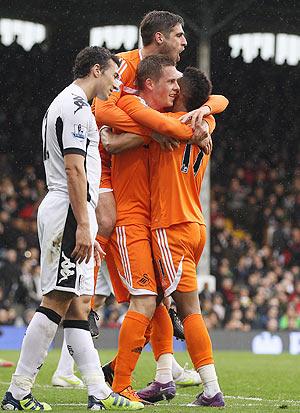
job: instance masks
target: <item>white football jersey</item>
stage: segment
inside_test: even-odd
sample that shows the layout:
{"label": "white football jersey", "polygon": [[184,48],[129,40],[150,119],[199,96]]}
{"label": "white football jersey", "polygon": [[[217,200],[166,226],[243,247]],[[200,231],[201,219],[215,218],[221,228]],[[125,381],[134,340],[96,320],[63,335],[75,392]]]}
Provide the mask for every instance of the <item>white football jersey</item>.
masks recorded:
{"label": "white football jersey", "polygon": [[85,93],[80,87],[73,83],[61,92],[53,101],[49,107],[44,117],[42,128],[43,150],[43,157],[46,176],[46,180],[49,191],[59,191],[68,195],[67,180],[64,163],[64,154],[80,154],[85,157],[85,165],[87,180],[87,200],[95,208],[98,202],[99,186],[101,171],[101,161],[98,148],[99,140],[99,134],[94,115],[93,115]]}

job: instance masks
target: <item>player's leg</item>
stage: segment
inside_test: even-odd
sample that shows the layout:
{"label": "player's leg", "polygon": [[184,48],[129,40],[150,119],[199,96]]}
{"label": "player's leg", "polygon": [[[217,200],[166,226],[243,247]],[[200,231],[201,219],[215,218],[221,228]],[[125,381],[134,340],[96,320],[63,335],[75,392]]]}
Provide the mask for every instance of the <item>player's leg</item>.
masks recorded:
{"label": "player's leg", "polygon": [[67,309],[72,298],[72,294],[68,294],[61,292],[53,291],[44,297],[41,304],[38,308],[29,325],[23,340],[20,356],[8,390],[2,402],[2,407],[5,411],[14,409],[25,410],[28,405],[36,409],[39,407],[51,411],[51,407],[46,403],[41,403],[35,400],[31,394],[31,389],[34,383],[36,377],[47,355],[48,350],[57,330],[59,324]]}
{"label": "player's leg", "polygon": [[61,319],[65,314],[76,291],[78,280],[75,264],[72,263],[72,271],[67,274],[71,277],[62,277],[68,269],[65,265],[67,258],[63,258],[62,251],[65,257],[70,257],[70,252],[66,245],[67,237],[76,237],[72,230],[72,217],[68,200],[62,197],[58,197],[54,194],[48,194],[39,207],[38,216],[38,233],[41,250],[41,282],[43,297],[41,305],[37,310],[29,325],[23,341],[20,357],[7,394],[2,404],[3,409],[14,407],[20,409],[26,408],[25,404],[35,407],[36,403],[30,394],[35,378],[47,354],[48,349],[55,335]]}
{"label": "player's leg", "polygon": [[[92,410],[108,409],[123,410],[137,410],[144,407],[141,403],[132,402],[112,392],[111,388],[106,383],[104,377],[98,352],[95,348],[90,332],[88,322],[88,315],[90,311],[90,304],[91,298],[94,292],[94,263],[92,258],[88,263],[84,262],[79,264],[81,277],[80,282],[80,296],[73,300],[63,321],[64,335],[68,349],[74,360],[81,374],[88,391],[88,408]],[[96,216],[89,210],[89,217],[92,229],[97,229]],[[96,237],[96,230],[94,235]]]}
{"label": "player's leg", "polygon": [[99,197],[98,204],[96,210],[96,214],[98,226],[98,232],[97,239],[101,246],[104,251],[105,251],[109,239],[114,229],[116,222],[116,205],[114,195],[112,190],[108,188],[99,188]]}
{"label": "player's leg", "polygon": [[[93,310],[89,312],[88,319],[90,332],[93,338],[98,337],[99,333],[97,322],[99,319],[97,312],[102,306],[107,298],[111,293],[112,289],[107,270],[105,260],[102,264],[99,272],[99,267],[94,267],[95,294],[92,299],[93,303]],[[52,385],[62,387],[80,387],[84,386],[83,382],[74,373],[74,360],[67,348],[65,341],[64,339],[62,349],[57,368],[52,377]]]}
{"label": "player's leg", "polygon": [[66,342],[63,339],[63,343],[60,358],[56,369],[52,377],[51,382],[53,386],[64,387],[68,388],[71,387],[76,387],[80,388],[84,386],[82,380],[74,374],[74,360],[70,354],[67,348]]}
{"label": "player's leg", "polygon": [[[147,227],[135,225],[117,227],[111,237],[111,250],[113,254],[118,273],[122,281],[123,286],[118,286],[124,290],[124,285],[130,294],[130,302],[129,309],[120,328],[118,351],[114,372],[113,387],[114,391],[120,391],[125,394],[131,391],[131,376],[139,357],[145,342],[145,332],[155,311],[157,291],[152,261],[150,242],[150,235]],[[119,289],[113,280],[115,274],[110,274],[118,302],[120,297]],[[122,294],[124,299],[126,294]]]}
{"label": "player's leg", "polygon": [[183,321],[184,331],[187,347],[195,368],[198,372],[201,378],[204,388],[204,395],[199,397],[199,402],[195,404],[224,405],[224,399],[219,387],[214,365],[210,338],[201,314],[197,288],[196,266],[202,252],[205,242],[205,226],[189,223],[191,224],[178,225],[165,229],[155,231],[154,243],[155,257],[159,266],[162,282],[166,296],[171,294],[176,303],[178,312]]}

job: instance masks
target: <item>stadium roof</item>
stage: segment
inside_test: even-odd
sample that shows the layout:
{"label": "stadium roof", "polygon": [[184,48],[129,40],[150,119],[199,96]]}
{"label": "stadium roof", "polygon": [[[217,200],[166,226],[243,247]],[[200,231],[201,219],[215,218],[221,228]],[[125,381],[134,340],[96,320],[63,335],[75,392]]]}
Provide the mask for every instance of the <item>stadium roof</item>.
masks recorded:
{"label": "stadium roof", "polygon": [[56,0],[0,0],[0,17],[32,21],[41,23],[49,27],[67,24],[74,26],[74,31],[86,29],[96,26],[122,24],[138,24],[142,16],[147,12],[154,9],[165,9],[182,15],[188,28],[197,36],[201,27],[208,30],[211,35],[221,31],[227,34],[253,32],[264,32],[300,34],[300,6],[297,0],[211,0],[162,0],[158,1],[154,0],[111,0],[66,0],[62,1]]}

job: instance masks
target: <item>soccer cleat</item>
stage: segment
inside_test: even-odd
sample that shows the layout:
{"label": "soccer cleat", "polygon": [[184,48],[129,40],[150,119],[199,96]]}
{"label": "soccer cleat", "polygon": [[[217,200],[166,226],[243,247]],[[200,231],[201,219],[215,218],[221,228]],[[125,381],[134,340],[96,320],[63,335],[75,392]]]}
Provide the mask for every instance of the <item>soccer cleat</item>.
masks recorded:
{"label": "soccer cleat", "polygon": [[200,376],[198,372],[194,370],[188,369],[188,363],[186,363],[181,374],[175,379],[174,380],[176,386],[186,387],[191,386],[196,386],[201,384],[201,380]]}
{"label": "soccer cleat", "polygon": [[110,410],[129,411],[140,410],[144,408],[144,406],[141,402],[131,401],[124,397],[116,393],[112,393],[105,399],[98,399],[94,396],[88,396],[88,409],[97,411],[100,410]]}
{"label": "soccer cleat", "polygon": [[52,409],[50,405],[46,403],[42,402],[38,402],[32,395],[33,394],[29,394],[22,399],[23,400],[18,400],[14,398],[10,392],[6,392],[6,393],[3,400],[2,401],[1,406],[2,410],[28,410],[26,411],[35,410],[40,410],[51,411]]}
{"label": "soccer cleat", "polygon": [[119,393],[121,396],[125,397],[131,401],[136,401],[144,404],[145,405],[152,405],[152,403],[148,401],[146,401],[140,398],[137,393],[132,387],[133,386],[129,386],[127,387]]}
{"label": "soccer cleat", "polygon": [[103,374],[104,372],[105,381],[111,386],[112,386],[114,375],[114,371],[111,365],[111,362],[108,362],[108,363],[102,366]]}
{"label": "soccer cleat", "polygon": [[187,405],[188,406],[190,407],[194,406],[211,407],[225,407],[225,403],[223,393],[219,392],[214,396],[210,398],[206,397],[202,391],[197,397],[195,401]]}
{"label": "soccer cleat", "polygon": [[143,389],[139,391],[137,391],[138,396],[142,399],[149,402],[154,403],[163,400],[169,400],[175,397],[176,393],[176,386],[174,382],[173,381],[166,383],[162,383],[155,381],[153,381],[153,382]]}
{"label": "soccer cleat", "polygon": [[52,381],[51,381],[53,386],[63,387],[72,388],[83,388],[84,386],[84,384],[82,380],[75,375],[74,374],[72,375],[66,376],[58,375],[54,374],[52,377]]}
{"label": "soccer cleat", "polygon": [[0,359],[0,367],[13,367],[15,364],[12,362],[2,359]]}
{"label": "soccer cleat", "polygon": [[185,340],[184,331],[182,323],[178,316],[176,311],[172,308],[169,309],[169,314],[172,322],[173,328],[173,334],[176,339]]}
{"label": "soccer cleat", "polygon": [[89,328],[92,338],[98,338],[99,336],[99,329],[97,323],[97,322],[99,319],[98,313],[91,309],[89,314],[88,316],[88,320]]}

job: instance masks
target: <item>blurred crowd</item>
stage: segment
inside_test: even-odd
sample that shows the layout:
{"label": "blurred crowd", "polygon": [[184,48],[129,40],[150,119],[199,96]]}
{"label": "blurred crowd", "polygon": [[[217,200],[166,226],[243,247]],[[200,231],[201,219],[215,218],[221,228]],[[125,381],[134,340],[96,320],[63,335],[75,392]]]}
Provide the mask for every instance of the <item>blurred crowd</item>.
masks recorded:
{"label": "blurred crowd", "polygon": [[[216,275],[217,285],[216,292],[211,292],[207,285],[200,294],[202,309],[208,327],[247,331],[254,329],[266,329],[270,331],[300,329],[300,175],[299,118],[296,113],[298,97],[295,92],[299,87],[299,66],[276,65],[271,61],[265,62],[259,56],[250,64],[243,63],[242,55],[233,60],[227,52],[217,59],[214,55],[212,78],[215,93],[221,93],[229,98],[230,104],[225,113],[216,117],[217,127],[214,137],[214,149],[211,168],[211,274]],[[28,323],[41,299],[39,253],[36,229],[36,214],[38,206],[46,192],[41,157],[40,126],[45,111],[53,97],[72,79],[57,73],[55,80],[48,82],[52,72],[51,55],[46,44],[35,45],[30,52],[25,52],[16,40],[9,48],[0,44],[0,58],[5,64],[0,66],[1,95],[0,116],[0,325],[22,325]],[[119,327],[126,309],[110,296],[101,314],[102,326]],[[183,60],[182,65],[192,64]]]}

